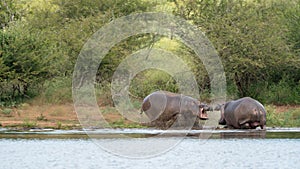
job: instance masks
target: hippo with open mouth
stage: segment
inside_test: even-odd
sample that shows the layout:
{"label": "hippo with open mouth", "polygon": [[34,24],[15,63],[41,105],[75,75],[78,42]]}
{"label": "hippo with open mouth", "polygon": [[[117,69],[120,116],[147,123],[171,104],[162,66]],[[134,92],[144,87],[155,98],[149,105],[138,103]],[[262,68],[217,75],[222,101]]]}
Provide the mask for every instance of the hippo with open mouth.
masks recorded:
{"label": "hippo with open mouth", "polygon": [[156,91],[147,96],[144,100],[142,104],[141,113],[144,112],[152,123],[157,127],[164,129],[168,128],[173,125],[177,118],[177,126],[182,126],[180,127],[187,128],[191,125],[195,128],[199,127],[199,119],[203,120],[207,120],[208,116],[207,112],[213,109],[206,104],[202,103],[196,99],[182,94],[178,94],[165,91]]}

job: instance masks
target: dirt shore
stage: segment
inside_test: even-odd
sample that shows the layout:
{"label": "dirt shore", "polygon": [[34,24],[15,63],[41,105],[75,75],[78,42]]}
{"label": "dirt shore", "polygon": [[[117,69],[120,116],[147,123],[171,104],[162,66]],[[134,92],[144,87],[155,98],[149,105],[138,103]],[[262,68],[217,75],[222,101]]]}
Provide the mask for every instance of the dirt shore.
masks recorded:
{"label": "dirt shore", "polygon": [[[45,128],[66,129],[81,128],[81,126],[74,108],[73,104],[68,104],[50,105],[44,104],[46,105],[34,105],[24,104],[20,106],[12,108],[0,108],[0,124],[2,127],[17,128]],[[111,107],[99,107],[104,112],[103,115],[106,121],[112,124],[122,123],[126,124],[130,124],[130,121],[126,120],[119,114],[115,108]]]}
{"label": "dirt shore", "polygon": [[[0,107],[0,126],[5,127],[22,129],[31,128],[43,128],[66,129],[81,128],[80,122],[79,122],[75,111],[72,103],[53,105],[54,104],[36,105],[32,105],[25,103],[20,106],[12,108],[6,108]],[[123,118],[114,107],[102,106],[100,108],[105,119],[110,124],[114,127],[142,127]],[[275,106],[276,113],[283,113],[289,111],[289,110],[300,109],[300,105],[294,106]]]}

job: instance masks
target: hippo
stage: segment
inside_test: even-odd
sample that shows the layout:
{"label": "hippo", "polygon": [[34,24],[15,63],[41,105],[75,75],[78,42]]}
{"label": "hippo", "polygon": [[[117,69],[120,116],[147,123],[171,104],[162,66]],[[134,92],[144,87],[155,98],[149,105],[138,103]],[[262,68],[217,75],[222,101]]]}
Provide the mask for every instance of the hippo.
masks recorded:
{"label": "hippo", "polygon": [[208,116],[206,111],[212,110],[213,109],[204,103],[200,103],[198,100],[191,97],[166,91],[157,91],[152,93],[145,97],[143,101],[141,109],[141,113],[145,112],[146,115],[151,122],[154,126],[159,128],[164,129],[168,128],[172,126],[181,127],[181,129],[190,129],[191,127],[198,128],[199,126],[199,119],[203,120],[207,120]]}
{"label": "hippo", "polygon": [[245,129],[254,129],[258,127],[258,126],[262,129],[266,130],[266,111],[264,107],[261,103],[254,99],[249,97],[245,97],[237,100],[226,102],[226,103],[222,105],[218,105],[215,109],[216,110],[220,110],[221,114],[221,119],[220,117],[219,124],[222,125],[227,125],[228,128]]}

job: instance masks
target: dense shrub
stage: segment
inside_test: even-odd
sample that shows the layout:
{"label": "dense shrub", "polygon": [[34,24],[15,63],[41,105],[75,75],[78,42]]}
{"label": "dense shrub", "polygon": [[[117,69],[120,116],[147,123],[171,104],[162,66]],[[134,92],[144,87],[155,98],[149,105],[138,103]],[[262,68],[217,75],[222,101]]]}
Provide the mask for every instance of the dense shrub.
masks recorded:
{"label": "dense shrub", "polygon": [[173,92],[178,92],[178,87],[175,80],[170,75],[165,72],[158,70],[154,69],[150,69],[150,70],[145,71],[138,74],[132,81],[130,86],[130,90],[132,94],[141,98],[145,97],[149,94],[155,91],[162,90]]}
{"label": "dense shrub", "polygon": [[[225,69],[229,98],[251,96],[260,100],[265,103],[286,104],[299,104],[300,62],[299,52],[300,36],[299,16],[300,12],[300,0],[268,0],[264,1],[258,0],[203,0],[199,1],[181,0],[172,0],[157,2],[146,0],[89,0],[85,1],[79,0],[71,0],[27,1],[7,0],[0,3],[0,101],[0,105],[14,104],[37,96],[44,97],[45,102],[61,103],[71,101],[71,81],[74,65],[81,48],[91,35],[103,26],[118,17],[125,16],[131,13],[162,10],[167,9],[180,17],[197,26],[212,42],[219,54]],[[143,48],[150,48],[164,41],[165,45],[159,45],[164,49],[173,52],[186,62],[195,75],[202,98],[210,98],[210,80],[203,64],[188,47],[175,41],[174,37],[163,37],[153,34],[146,34],[131,37],[121,42],[112,48],[99,67],[96,79],[97,87],[105,87],[100,91],[105,98],[109,98],[111,77],[121,61],[127,56],[136,51]],[[153,91],[160,90],[178,91],[177,81],[165,73],[158,71],[145,71],[136,76],[131,83],[130,90],[132,95],[141,98]]]}

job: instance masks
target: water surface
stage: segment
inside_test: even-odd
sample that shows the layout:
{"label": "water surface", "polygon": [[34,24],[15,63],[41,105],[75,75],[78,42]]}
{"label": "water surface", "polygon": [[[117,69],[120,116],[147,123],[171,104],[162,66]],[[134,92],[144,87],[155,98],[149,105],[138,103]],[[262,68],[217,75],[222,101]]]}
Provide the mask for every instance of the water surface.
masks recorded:
{"label": "water surface", "polygon": [[[198,135],[200,131],[192,131],[188,137],[183,138],[172,135],[165,137],[153,137],[162,131],[156,130],[128,130],[117,130],[93,131],[103,136],[106,131],[107,137],[94,139],[90,139],[83,131],[63,131],[31,132],[19,132],[14,134],[11,131],[6,133],[1,132],[0,147],[1,147],[0,160],[1,158],[0,168],[6,169],[15,168],[29,168],[33,169],[38,168],[76,168],[81,169],[112,168],[129,169],[134,168],[138,169],[143,168],[213,168],[229,168],[233,169],[248,168],[299,168],[300,164],[300,145],[299,132],[290,130],[287,132],[286,130],[268,131],[260,136],[258,131],[243,132],[239,131],[215,131],[210,139],[200,139]],[[146,142],[167,142],[180,140],[180,142],[167,151],[162,152],[147,158],[129,158],[115,154],[101,148],[101,144],[110,142],[122,145],[137,145]],[[128,138],[116,137],[108,137],[112,135],[111,131],[115,134],[126,133],[131,137],[133,133],[142,135]],[[140,137],[146,134],[151,137]],[[238,134],[238,138],[233,136]],[[60,135],[65,137],[57,137]]]}

